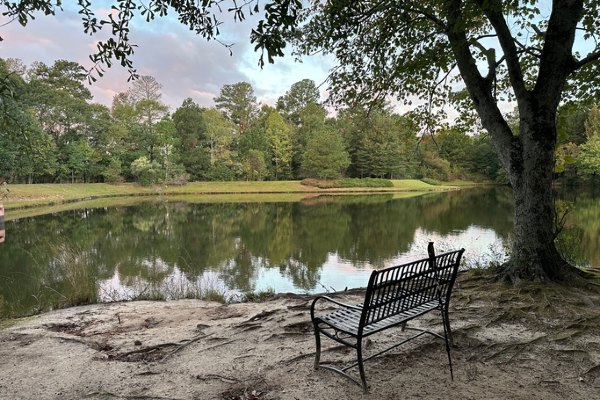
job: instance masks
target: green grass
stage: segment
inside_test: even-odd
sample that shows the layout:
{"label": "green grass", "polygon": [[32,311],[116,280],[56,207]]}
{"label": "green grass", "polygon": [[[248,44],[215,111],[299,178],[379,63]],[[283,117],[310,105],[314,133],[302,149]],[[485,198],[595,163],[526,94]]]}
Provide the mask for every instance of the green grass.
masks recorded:
{"label": "green grass", "polygon": [[[258,195],[264,198],[255,201],[268,201],[266,195],[271,195],[271,201],[276,201],[275,197],[285,194],[295,194],[339,192],[381,192],[430,191],[451,190],[456,188],[457,184],[433,186],[419,180],[381,180],[393,184],[389,186],[377,186],[377,180],[365,181],[374,186],[366,187],[350,187],[325,189],[304,185],[299,181],[245,182],[195,182],[184,185],[163,187],[146,187],[135,184],[57,184],[9,185],[10,192],[8,198],[3,201],[7,210],[33,207],[63,205],[67,203],[130,196],[166,196],[170,197],[178,195],[207,195],[211,197],[219,195],[235,195],[240,197],[240,201],[247,201]],[[359,185],[361,180],[350,180],[355,185]],[[295,196],[295,201],[299,200],[303,196]],[[206,201],[216,201],[215,197]]]}
{"label": "green grass", "polygon": [[256,292],[246,292],[242,294],[242,301],[247,302],[264,302],[271,299],[275,296],[275,289],[269,287],[268,289]]}

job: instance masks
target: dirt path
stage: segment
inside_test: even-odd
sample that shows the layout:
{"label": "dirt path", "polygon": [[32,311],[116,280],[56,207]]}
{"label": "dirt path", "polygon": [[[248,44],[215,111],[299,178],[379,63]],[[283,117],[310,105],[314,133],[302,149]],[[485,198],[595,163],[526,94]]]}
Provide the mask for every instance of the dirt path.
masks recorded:
{"label": "dirt path", "polygon": [[[544,290],[534,287],[516,289],[484,284],[480,279],[462,279],[456,290],[451,313],[456,345],[453,351],[455,379],[450,381],[445,350],[441,341],[426,336],[365,364],[371,393],[365,395],[357,385],[329,371],[313,369],[314,344],[309,314],[310,298],[298,296],[279,297],[266,302],[225,305],[201,301],[141,302],[86,306],[55,311],[20,321],[15,325],[0,331],[0,399],[149,399],[236,399],[442,399],[600,399],[600,293],[576,289],[565,294],[565,289],[553,287]],[[374,337],[370,347],[371,352],[399,339],[403,332],[389,330]],[[323,360],[352,360],[353,352],[330,348],[324,352]],[[413,323],[440,331],[437,316],[431,315]],[[345,301],[360,302],[360,295],[339,296]]]}

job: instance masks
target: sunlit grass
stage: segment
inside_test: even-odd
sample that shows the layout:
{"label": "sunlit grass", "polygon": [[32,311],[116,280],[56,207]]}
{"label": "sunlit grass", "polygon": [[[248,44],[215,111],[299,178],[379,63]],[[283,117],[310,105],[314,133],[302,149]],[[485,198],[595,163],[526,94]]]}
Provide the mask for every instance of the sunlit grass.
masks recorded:
{"label": "sunlit grass", "polygon": [[[240,182],[195,182],[177,186],[162,186],[146,187],[135,184],[40,184],[28,185],[22,184],[9,186],[10,192],[8,198],[3,201],[6,210],[31,207],[50,206],[72,202],[88,201],[108,198],[130,196],[163,196],[170,197],[176,195],[236,195],[248,197],[250,195],[274,195],[311,193],[344,192],[359,192],[363,193],[378,192],[429,191],[450,190],[456,188],[457,184],[430,185],[419,180],[392,180],[393,187],[361,187],[324,189],[303,185],[298,181]],[[275,201],[273,196],[269,201]],[[216,201],[212,198],[207,201]],[[301,198],[297,196],[296,201]],[[263,199],[255,201],[266,201]]]}

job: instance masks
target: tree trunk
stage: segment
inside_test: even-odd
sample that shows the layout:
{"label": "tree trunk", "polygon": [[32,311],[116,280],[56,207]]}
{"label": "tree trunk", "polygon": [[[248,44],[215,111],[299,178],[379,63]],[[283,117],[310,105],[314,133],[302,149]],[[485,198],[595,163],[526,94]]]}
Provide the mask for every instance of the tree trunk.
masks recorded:
{"label": "tree trunk", "polygon": [[541,121],[539,114],[536,118],[521,117],[520,134],[513,147],[508,170],[509,178],[513,188],[515,204],[514,225],[514,235],[509,261],[502,266],[504,276],[513,283],[522,280],[547,281],[565,280],[573,276],[575,269],[568,264],[557,251],[554,241],[556,234],[554,199],[552,187],[554,158],[555,134],[556,127],[553,118],[549,121]]}

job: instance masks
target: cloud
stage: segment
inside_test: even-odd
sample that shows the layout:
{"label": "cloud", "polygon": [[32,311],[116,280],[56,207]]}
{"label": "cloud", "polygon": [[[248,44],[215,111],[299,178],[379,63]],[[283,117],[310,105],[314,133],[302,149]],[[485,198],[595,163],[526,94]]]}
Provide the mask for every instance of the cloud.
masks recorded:
{"label": "cloud", "polygon": [[[154,76],[163,86],[162,100],[174,111],[188,96],[205,108],[214,105],[212,98],[218,95],[223,85],[246,81],[253,85],[259,101],[273,105],[277,98],[285,93],[293,83],[305,78],[313,79],[317,84],[326,77],[326,70],[321,60],[310,60],[302,64],[294,63],[291,57],[276,60],[276,65],[268,65],[262,70],[257,66],[259,54],[254,52],[249,37],[252,27],[256,25],[258,17],[249,17],[246,21],[233,23],[230,15],[223,14],[225,22],[220,39],[223,43],[232,44],[232,55],[227,47],[215,41],[208,41],[190,31],[176,20],[176,16],[172,15],[167,18],[158,18],[148,24],[140,18],[131,25],[130,42],[137,45],[132,61],[139,74]],[[108,33],[102,32],[98,35],[90,36],[84,33],[80,18],[74,5],[70,4],[55,16],[38,16],[23,28],[17,23],[12,23],[0,28],[0,34],[5,40],[0,45],[2,49],[2,57],[20,58],[28,65],[35,61],[40,61],[50,65],[57,59],[65,59],[78,62],[88,69],[93,65],[87,56],[95,50],[97,42],[106,38]],[[105,75],[90,87],[95,101],[110,106],[113,96],[129,87],[127,70],[117,64],[105,70]],[[101,17],[109,13],[110,9],[96,9],[96,16]]]}

